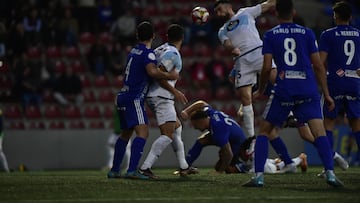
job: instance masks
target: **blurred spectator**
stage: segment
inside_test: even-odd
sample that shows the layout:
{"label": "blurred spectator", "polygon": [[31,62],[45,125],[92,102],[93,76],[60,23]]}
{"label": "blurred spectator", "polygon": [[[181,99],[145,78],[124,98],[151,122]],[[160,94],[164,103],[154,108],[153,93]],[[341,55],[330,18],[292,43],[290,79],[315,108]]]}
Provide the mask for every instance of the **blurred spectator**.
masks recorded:
{"label": "blurred spectator", "polygon": [[208,23],[201,25],[194,23],[191,24],[190,29],[190,34],[191,34],[190,38],[190,42],[191,44],[200,43],[207,43],[211,42],[211,46],[213,42],[214,43],[211,38],[212,28],[211,22],[208,22]]}
{"label": "blurred spectator", "polygon": [[28,106],[33,105],[39,107],[42,101],[41,70],[41,65],[39,61],[29,61],[25,53],[16,61],[15,66],[16,79],[15,88],[15,94],[20,95],[22,102],[24,112]]}
{"label": "blurred spectator", "polygon": [[110,32],[111,32],[114,38],[123,44],[128,44],[132,45],[136,40],[135,35],[135,31],[137,23],[136,17],[133,14],[131,10],[127,10],[124,15],[120,16],[112,25]]}
{"label": "blurred spectator", "polygon": [[88,62],[90,70],[94,72],[97,75],[104,75],[106,71],[110,70],[109,69],[110,58],[109,53],[107,47],[103,44],[101,43],[99,39],[97,39],[90,49],[88,55]]}
{"label": "blurred spectator", "polygon": [[7,40],[7,31],[4,23],[2,22],[0,22],[0,59],[2,62],[6,55],[6,44],[5,44]]}
{"label": "blurred spectator", "polygon": [[61,46],[61,34],[59,31],[59,24],[60,18],[58,17],[63,17],[60,14],[62,10],[58,1],[51,0],[45,3],[44,14],[42,15],[43,23],[43,41],[45,44],[47,46],[55,44],[59,46],[60,44]]}
{"label": "blurred spectator", "polygon": [[9,34],[9,36],[7,44],[7,56],[10,64],[14,64],[12,63],[16,60],[14,59],[19,57],[26,52],[28,46],[27,45],[25,35],[24,28],[22,23],[17,23],[19,24],[16,24]]}
{"label": "blurred spectator", "polygon": [[55,82],[54,93],[54,97],[61,105],[66,106],[70,105],[70,103],[74,103],[77,107],[78,106],[82,105],[83,101],[82,92],[82,84],[79,76],[74,73],[71,66],[67,66],[64,73],[63,73],[57,78]]}
{"label": "blurred spectator", "polygon": [[110,63],[111,73],[115,75],[119,75],[122,74],[125,67],[126,62],[127,58],[127,53],[130,46],[122,46],[120,42],[115,42],[113,45],[110,56]]}
{"label": "blurred spectator", "polygon": [[60,27],[60,31],[62,38],[62,42],[67,45],[70,46],[74,46],[77,44],[79,32],[79,26],[77,18],[76,19],[73,15],[72,9],[68,7],[64,9],[64,17],[61,19],[59,29]]}
{"label": "blurred spectator", "polygon": [[38,10],[36,7],[31,7],[33,8],[30,8],[28,15],[25,16],[23,20],[24,29],[25,33],[26,41],[27,39],[28,44],[33,45],[37,45],[41,41],[42,21],[39,15]]}
{"label": "blurred spectator", "polygon": [[177,24],[181,25],[184,29],[184,37],[183,44],[188,44],[190,40],[191,34],[190,26],[191,22],[189,19],[190,18],[185,18],[184,15],[181,14],[180,9],[177,9],[175,14],[174,15],[170,20],[170,24]]}
{"label": "blurred spectator", "polygon": [[206,66],[206,74],[208,75],[210,82],[212,94],[213,97],[215,97],[216,91],[219,87],[227,87],[231,90],[232,90],[232,86],[228,79],[227,67],[226,64],[219,54],[218,52],[214,51],[211,60]]}
{"label": "blurred spectator", "polygon": [[100,32],[104,31],[108,31],[110,30],[113,19],[112,6],[110,0],[101,0],[98,6],[97,11],[99,24]]}
{"label": "blurred spectator", "polygon": [[195,88],[208,88],[209,86],[209,78],[206,72],[206,67],[204,63],[200,60],[196,61],[195,60],[191,67],[190,66],[191,76],[192,84],[193,84]]}
{"label": "blurred spectator", "polygon": [[77,9],[76,13],[79,21],[80,28],[80,32],[84,32],[88,31],[89,32],[94,32],[96,27],[97,27],[96,22],[97,22],[96,17],[96,0],[77,0]]}

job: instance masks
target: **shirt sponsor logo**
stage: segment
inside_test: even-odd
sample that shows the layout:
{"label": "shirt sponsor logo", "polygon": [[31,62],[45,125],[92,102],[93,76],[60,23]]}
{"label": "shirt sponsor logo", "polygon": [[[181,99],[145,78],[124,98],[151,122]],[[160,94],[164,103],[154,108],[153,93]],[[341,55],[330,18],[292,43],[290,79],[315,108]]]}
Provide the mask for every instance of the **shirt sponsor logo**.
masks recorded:
{"label": "shirt sponsor logo", "polygon": [[360,79],[360,77],[357,73],[356,70],[345,70],[345,77],[356,78]]}
{"label": "shirt sponsor logo", "polygon": [[288,79],[306,79],[306,73],[302,71],[291,71],[287,70],[286,72],[285,70],[285,78]]}
{"label": "shirt sponsor logo", "polygon": [[231,31],[237,28],[240,22],[238,18],[237,20],[231,21],[229,23],[227,27],[227,31]]}

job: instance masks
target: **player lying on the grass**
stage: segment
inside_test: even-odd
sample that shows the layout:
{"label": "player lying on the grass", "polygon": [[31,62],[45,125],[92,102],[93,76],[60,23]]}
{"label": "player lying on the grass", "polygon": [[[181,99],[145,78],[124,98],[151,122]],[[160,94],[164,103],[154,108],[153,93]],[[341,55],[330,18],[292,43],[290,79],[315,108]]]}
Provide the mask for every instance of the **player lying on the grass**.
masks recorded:
{"label": "player lying on the grass", "polygon": [[220,162],[214,173],[224,173],[230,164],[234,164],[238,162],[239,156],[240,146],[246,139],[242,129],[236,121],[223,112],[215,110],[207,103],[204,101],[200,100],[195,102],[186,108],[181,112],[181,117],[185,120],[190,119],[192,124],[194,128],[199,130],[203,132],[208,130],[210,133],[206,133],[197,140],[189,151],[186,157],[187,164],[188,163],[190,167],[193,163],[199,156],[204,146],[214,145],[220,147],[221,154],[220,158]]}
{"label": "player lying on the grass", "polygon": [[[251,142],[256,138],[254,137],[250,137],[241,145],[239,155],[240,153],[240,159],[237,164],[232,165],[228,165],[230,166],[226,169],[226,173],[243,173],[254,172],[254,149],[251,149],[250,146]],[[284,161],[283,161],[279,158],[271,159],[267,158],[264,168],[264,172],[267,173],[285,173],[288,171],[284,170],[284,169],[286,165]],[[307,155],[304,153],[300,153],[298,157],[292,158],[293,163],[294,162],[295,166],[300,166],[302,172],[306,172],[306,171],[308,167],[307,160]],[[215,166],[215,170],[220,161],[220,159],[216,165]]]}

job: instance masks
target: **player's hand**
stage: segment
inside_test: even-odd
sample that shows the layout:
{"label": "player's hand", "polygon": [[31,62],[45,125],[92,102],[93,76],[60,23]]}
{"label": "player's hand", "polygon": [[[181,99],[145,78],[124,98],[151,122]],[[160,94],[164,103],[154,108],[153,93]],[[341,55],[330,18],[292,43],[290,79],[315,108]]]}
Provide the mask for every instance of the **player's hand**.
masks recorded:
{"label": "player's hand", "polygon": [[235,57],[240,56],[240,49],[238,48],[234,48],[231,52],[231,54]]}
{"label": "player's hand", "polygon": [[187,105],[188,101],[186,97],[181,91],[177,90],[174,95],[176,101],[177,101],[185,105],[186,103]]}
{"label": "player's hand", "polygon": [[179,79],[179,71],[178,73],[174,67],[169,73],[168,71],[169,75],[169,78],[167,78],[171,80],[175,80]]}
{"label": "player's hand", "polygon": [[189,117],[186,111],[182,111],[180,115],[183,120],[188,120],[188,116]]}
{"label": "player's hand", "polygon": [[360,76],[360,68],[356,70],[357,75]]}
{"label": "player's hand", "polygon": [[327,95],[328,96],[324,96],[325,100],[325,102],[329,111],[330,111],[334,110],[335,106],[334,100],[333,100],[331,96]]}

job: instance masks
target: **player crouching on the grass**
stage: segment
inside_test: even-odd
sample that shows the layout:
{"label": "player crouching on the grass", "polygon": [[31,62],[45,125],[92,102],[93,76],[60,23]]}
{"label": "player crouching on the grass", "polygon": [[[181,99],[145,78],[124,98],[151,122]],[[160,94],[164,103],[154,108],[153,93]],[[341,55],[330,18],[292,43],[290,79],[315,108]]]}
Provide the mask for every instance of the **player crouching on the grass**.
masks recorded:
{"label": "player crouching on the grass", "polygon": [[190,167],[199,156],[204,146],[214,145],[220,147],[220,162],[218,163],[214,174],[221,173],[225,173],[226,169],[231,165],[238,163],[240,148],[241,144],[246,140],[246,138],[239,124],[226,114],[223,112],[213,109],[209,104],[200,100],[195,102],[181,112],[181,117],[185,120],[190,119],[191,122],[194,128],[205,133],[197,139],[192,147],[187,154],[186,160]]}
{"label": "player crouching on the grass", "polygon": [[[249,148],[251,143],[252,143],[255,138],[256,137],[250,137],[241,145],[239,155],[240,153],[240,159],[237,164],[232,165],[228,165],[230,166],[226,169],[226,173],[243,173],[254,172],[254,162],[253,164],[254,156],[254,149]],[[287,172],[283,169],[286,165],[283,160],[282,161],[279,157],[274,159],[267,159],[264,168],[264,173],[270,173],[268,174],[279,173],[285,173]],[[307,159],[307,155],[305,153],[301,153],[296,157],[291,160],[294,162],[295,166],[300,166],[302,172],[306,172],[308,167]],[[216,168],[219,162],[215,165],[215,169]]]}

